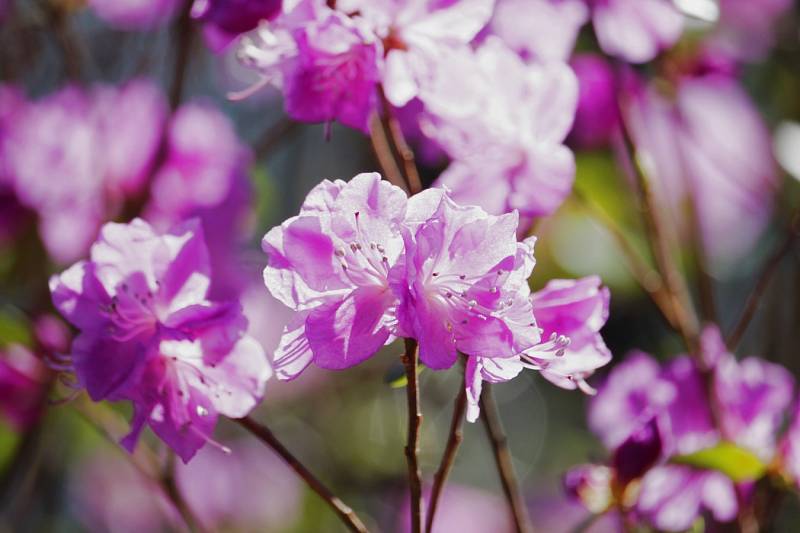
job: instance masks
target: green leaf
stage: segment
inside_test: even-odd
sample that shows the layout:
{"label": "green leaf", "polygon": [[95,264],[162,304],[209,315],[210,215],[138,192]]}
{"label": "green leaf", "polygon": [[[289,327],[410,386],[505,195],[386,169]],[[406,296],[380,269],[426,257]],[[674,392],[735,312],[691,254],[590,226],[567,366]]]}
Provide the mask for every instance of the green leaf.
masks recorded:
{"label": "green leaf", "polygon": [[[389,369],[384,377],[384,382],[388,384],[392,388],[396,389],[405,387],[408,382],[404,366],[398,363],[389,368]],[[417,375],[419,375],[425,367],[422,363],[418,363],[417,370]]]}
{"label": "green leaf", "polygon": [[719,471],[727,476],[735,482],[741,482],[757,480],[765,474],[767,466],[753,453],[730,442],[723,441],[716,445],[691,454],[677,456],[672,458],[673,463],[691,466],[702,469]]}

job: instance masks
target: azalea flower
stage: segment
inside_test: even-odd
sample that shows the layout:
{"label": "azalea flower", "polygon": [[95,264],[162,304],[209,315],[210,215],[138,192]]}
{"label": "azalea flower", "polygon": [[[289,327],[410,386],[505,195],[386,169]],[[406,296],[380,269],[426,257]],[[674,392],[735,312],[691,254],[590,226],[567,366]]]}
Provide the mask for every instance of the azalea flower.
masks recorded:
{"label": "azalea flower", "polygon": [[219,414],[235,418],[246,416],[260,400],[271,370],[262,348],[244,333],[247,323],[237,303],[208,301],[207,295],[210,284],[209,258],[199,221],[192,220],[164,234],[158,234],[143,220],[137,219],[129,224],[106,223],[91,250],[90,260],[77,263],[61,274],[51,277],[50,286],[54,305],[69,322],[80,330],[80,335],[73,341],[69,357],[80,387],[84,387],[93,400],[130,401],[135,405],[131,431],[122,444],[132,451],[143,427],[148,424],[186,463],[210,439]]}

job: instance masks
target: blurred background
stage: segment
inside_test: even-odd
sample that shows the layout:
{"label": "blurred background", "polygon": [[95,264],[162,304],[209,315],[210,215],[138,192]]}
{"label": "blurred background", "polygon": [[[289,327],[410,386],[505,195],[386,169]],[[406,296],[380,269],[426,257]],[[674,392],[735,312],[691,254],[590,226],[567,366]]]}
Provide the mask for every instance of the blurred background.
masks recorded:
{"label": "blurred background", "polygon": [[[166,15],[156,20],[115,18],[115,1],[0,0],[0,144],[0,301],[0,403],[5,403],[0,430],[0,531],[163,531],[183,528],[176,513],[114,440],[125,433],[126,405],[114,406],[111,439],[91,421],[89,401],[59,381],[44,406],[30,390],[50,386],[50,377],[29,354],[43,349],[64,350],[70,334],[48,305],[47,277],[83,256],[101,223],[143,213],[158,224],[168,224],[174,212],[201,213],[218,226],[223,241],[237,245],[236,263],[218,265],[232,281],[218,291],[239,291],[252,332],[270,354],[290,313],[267,294],[260,277],[266,260],[258,244],[265,231],[296,213],[307,192],[323,178],[347,179],[360,172],[378,170],[367,136],[346,127],[294,123],[286,117],[280,92],[268,89],[234,102],[227,95],[252,85],[256,77],[236,60],[236,47],[210,47],[206,20],[190,17],[184,2],[163,2]],[[785,240],[793,207],[800,204],[800,60],[798,6],[788,3],[749,37],[726,17],[726,3],[675,1],[690,15],[710,3],[718,8],[709,16],[688,16],[683,39],[663,58],[635,69],[645,79],[665,78],[697,58],[697,44],[735,33],[747,55],[729,75],[741,89],[747,111],[759,114],[769,137],[754,142],[745,120],[699,132],[699,144],[729,133],[732,144],[709,159],[724,171],[730,153],[765,145],[775,174],[769,178],[770,205],[760,221],[711,183],[700,200],[734,207],[712,239],[748,240],[747,244],[719,257],[710,270],[718,323],[725,332],[735,324],[763,266]],[[334,373],[312,368],[290,384],[272,380],[256,417],[265,420],[286,445],[378,531],[401,530],[406,506],[405,392],[391,384],[402,372],[400,343],[348,372]],[[590,26],[580,32],[571,58],[581,85],[580,116],[568,141],[577,159],[576,192],[551,216],[538,221],[534,289],[554,278],[599,274],[611,290],[611,313],[603,335],[616,360],[635,348],[665,359],[681,352],[682,344],[632,277],[603,217],[611,218],[644,257],[648,251],[637,205],[605,134],[591,131],[612,122],[595,101],[605,89],[591,59],[600,57]],[[229,422],[221,421],[215,438],[235,452],[228,455],[209,445],[188,465],[177,466],[175,484],[206,528],[217,531],[340,531],[340,523],[276,456]],[[540,531],[571,531],[587,512],[564,498],[561,477],[573,464],[604,460],[608,453],[586,426],[586,395],[557,388],[532,372],[494,388],[516,467],[535,524]],[[511,526],[486,435],[481,424],[465,424],[464,439],[437,521],[444,531],[511,531]],[[780,362],[800,377],[800,250],[794,243],[780,259],[738,353]],[[447,436],[453,402],[462,380],[460,368],[444,372],[423,372],[421,464],[426,480],[431,481]],[[694,300],[700,300],[690,229],[676,238]],[[434,151],[418,160],[424,182],[430,185],[447,165],[447,157]],[[790,532],[800,510],[794,499],[785,499],[778,522]],[[149,433],[143,440],[160,462],[166,459],[161,444]],[[155,190],[149,197],[132,185],[147,175]],[[767,186],[756,184],[743,203],[758,201]],[[699,119],[712,121],[726,111],[722,107]],[[589,380],[600,384],[614,362]],[[110,183],[95,200],[98,179]]]}

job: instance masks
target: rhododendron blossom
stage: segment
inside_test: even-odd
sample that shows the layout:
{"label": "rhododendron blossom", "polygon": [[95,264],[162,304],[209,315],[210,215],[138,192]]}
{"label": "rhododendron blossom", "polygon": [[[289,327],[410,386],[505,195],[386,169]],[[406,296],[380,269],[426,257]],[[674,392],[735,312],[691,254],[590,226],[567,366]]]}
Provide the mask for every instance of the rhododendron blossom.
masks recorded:
{"label": "rhododendron blossom", "polygon": [[159,235],[144,221],[137,219],[129,224],[106,223],[98,240],[92,247],[90,260],[77,263],[49,281],[54,305],[81,333],[73,342],[69,357],[79,385],[85,388],[93,400],[131,401],[134,407],[131,432],[122,442],[131,451],[143,427],[148,424],[185,462],[211,438],[218,414],[236,418],[246,416],[260,399],[271,370],[263,350],[253,339],[244,335],[247,323],[238,304],[227,302],[213,302],[206,299],[210,281],[209,258],[199,221],[193,220]]}
{"label": "rhododendron blossom", "polygon": [[537,328],[541,333],[541,341],[510,359],[492,357],[491,352],[483,352],[480,357],[468,357],[465,375],[468,403],[467,419],[474,422],[480,412],[478,406],[483,380],[494,383],[507,381],[517,376],[524,368],[537,370],[547,379],[559,387],[570,389],[579,388],[590,395],[595,392],[585,380],[597,369],[607,364],[611,359],[611,354],[599,333],[608,318],[609,290],[601,285],[599,278],[593,276],[577,280],[552,280],[543,289],[531,295],[532,313]]}

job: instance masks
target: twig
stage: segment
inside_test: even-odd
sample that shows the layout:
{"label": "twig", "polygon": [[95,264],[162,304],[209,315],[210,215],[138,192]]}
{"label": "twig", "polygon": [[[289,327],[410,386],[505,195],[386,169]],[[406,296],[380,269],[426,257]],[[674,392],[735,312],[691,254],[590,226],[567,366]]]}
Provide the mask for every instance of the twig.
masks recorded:
{"label": "twig", "polygon": [[429,503],[429,508],[426,518],[426,532],[431,533],[433,527],[434,517],[437,507],[439,499],[453,466],[458,449],[463,439],[463,433],[462,428],[467,405],[467,400],[466,389],[462,382],[459,385],[459,391],[455,401],[448,439],[439,467],[435,475]]}
{"label": "twig", "polygon": [[187,1],[175,27],[175,44],[177,52],[174,73],[169,95],[171,108],[176,109],[180,103],[189,60],[194,31],[193,30],[191,16],[191,1]]}
{"label": "twig", "polygon": [[388,131],[393,144],[403,164],[404,174],[410,195],[418,194],[423,188],[418,170],[416,166],[414,153],[408,145],[403,134],[401,126],[398,121],[393,112],[391,103],[386,98],[382,88],[379,92],[381,97],[384,110],[384,116],[383,120],[387,131]]}
{"label": "twig", "polygon": [[755,286],[747,298],[743,311],[728,337],[726,344],[732,350],[736,348],[741,340],[757,310],[759,302],[769,285],[783,258],[791,249],[800,232],[800,210],[793,217],[789,229],[789,233],[781,244],[769,258],[762,269]]}
{"label": "twig", "polygon": [[417,377],[418,363],[418,345],[415,339],[405,339],[405,352],[402,358],[407,378],[408,428],[407,443],[405,447],[405,453],[408,465],[408,470],[412,528],[413,533],[420,533],[422,529],[422,490],[421,471],[418,463],[419,445],[419,436],[422,419],[419,402],[419,389]]}
{"label": "twig", "polygon": [[308,486],[328,504],[351,531],[364,533],[368,530],[352,509],[336,496],[311,473],[275,436],[266,426],[257,422],[248,416],[236,421],[274,451],[305,481]]}
{"label": "twig", "polygon": [[285,140],[297,129],[298,123],[287,118],[283,118],[268,129],[265,132],[256,144],[254,148],[256,158],[260,159],[270,154],[281,142]]}
{"label": "twig", "polygon": [[602,224],[610,234],[625,257],[628,271],[654,303],[664,318],[671,327],[675,328],[676,324],[672,312],[672,305],[670,297],[665,288],[662,278],[639,254],[623,231],[609,215],[585,196],[579,189],[574,188],[574,196],[595,219]]}
{"label": "twig", "polygon": [[196,518],[179,490],[176,482],[175,469],[175,453],[170,450],[167,456],[167,461],[162,478],[162,483],[169,498],[191,532],[205,533],[206,530]]}
{"label": "twig", "polygon": [[385,131],[383,122],[377,113],[373,115],[370,124],[370,137],[372,148],[384,176],[390,183],[409,191],[402,173],[394,157]]}
{"label": "twig", "polygon": [[529,533],[533,531],[530,519],[514,470],[511,455],[508,447],[507,440],[492,393],[491,384],[484,382],[480,400],[481,416],[492,447],[498,471],[505,495],[511,508],[516,529],[518,533]]}
{"label": "twig", "polygon": [[66,73],[70,79],[77,80],[81,79],[82,69],[82,58],[80,49],[75,36],[71,29],[69,22],[68,13],[66,13],[65,8],[54,3],[51,3],[45,6],[47,18],[53,29],[53,33],[63,54]]}

